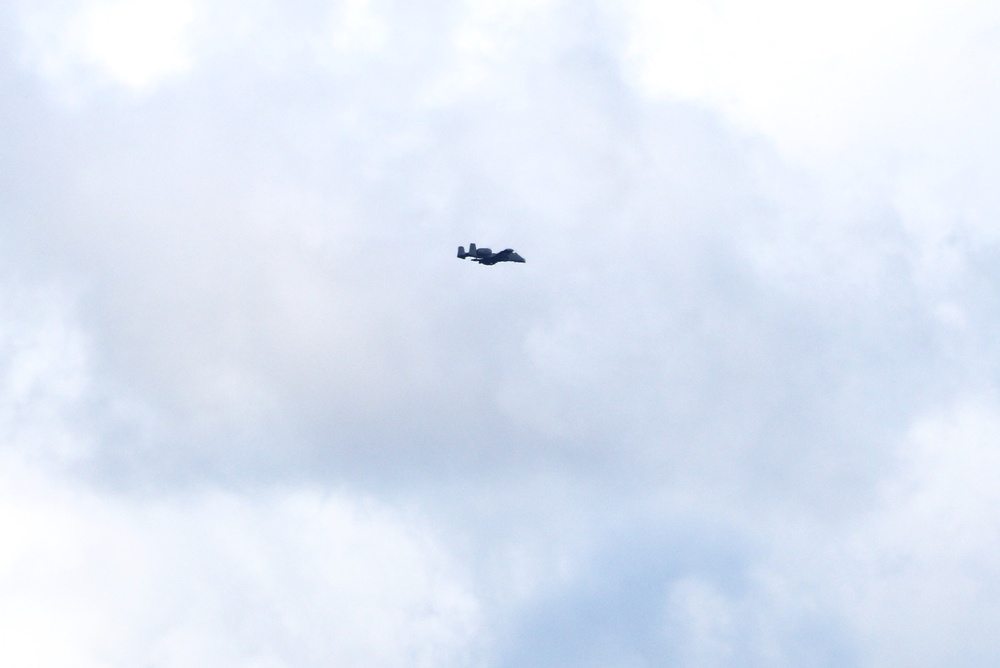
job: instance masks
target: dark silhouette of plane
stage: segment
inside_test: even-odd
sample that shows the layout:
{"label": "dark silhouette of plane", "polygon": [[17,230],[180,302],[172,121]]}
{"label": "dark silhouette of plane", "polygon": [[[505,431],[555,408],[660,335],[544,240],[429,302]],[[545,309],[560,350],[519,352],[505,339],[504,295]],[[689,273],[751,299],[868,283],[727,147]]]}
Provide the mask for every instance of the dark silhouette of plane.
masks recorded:
{"label": "dark silhouette of plane", "polygon": [[488,248],[477,248],[473,242],[469,248],[469,252],[465,252],[465,248],[459,245],[457,258],[461,259],[470,258],[475,262],[486,265],[493,265],[499,262],[512,262],[525,263],[524,258],[510,248],[494,253]]}

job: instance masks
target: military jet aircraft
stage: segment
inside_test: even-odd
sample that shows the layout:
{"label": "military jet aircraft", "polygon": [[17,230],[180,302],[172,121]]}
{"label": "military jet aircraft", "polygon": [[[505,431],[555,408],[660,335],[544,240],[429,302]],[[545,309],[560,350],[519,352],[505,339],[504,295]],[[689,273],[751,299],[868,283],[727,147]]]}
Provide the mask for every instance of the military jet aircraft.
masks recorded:
{"label": "military jet aircraft", "polygon": [[460,259],[471,258],[475,262],[486,265],[493,265],[499,262],[512,262],[525,263],[524,258],[510,248],[494,253],[488,248],[477,248],[473,242],[469,248],[469,252],[465,252],[464,246],[458,246],[458,253],[457,257]]}

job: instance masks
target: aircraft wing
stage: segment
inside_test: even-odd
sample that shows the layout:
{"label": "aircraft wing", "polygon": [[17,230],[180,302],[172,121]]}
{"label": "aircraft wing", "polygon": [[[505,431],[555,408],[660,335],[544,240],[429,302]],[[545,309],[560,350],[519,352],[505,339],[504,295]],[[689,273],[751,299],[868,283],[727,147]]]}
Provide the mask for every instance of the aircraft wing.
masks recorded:
{"label": "aircraft wing", "polygon": [[505,261],[523,263],[525,262],[524,258],[522,257],[512,249],[508,248],[495,255],[497,261]]}

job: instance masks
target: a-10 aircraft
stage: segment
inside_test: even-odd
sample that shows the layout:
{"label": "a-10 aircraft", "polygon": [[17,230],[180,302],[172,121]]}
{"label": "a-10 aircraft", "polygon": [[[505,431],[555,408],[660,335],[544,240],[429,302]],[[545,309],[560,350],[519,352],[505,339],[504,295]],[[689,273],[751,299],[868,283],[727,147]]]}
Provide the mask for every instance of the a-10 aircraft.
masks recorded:
{"label": "a-10 aircraft", "polygon": [[475,244],[471,243],[469,248],[469,252],[465,252],[464,246],[458,246],[458,258],[463,259],[470,258],[475,262],[486,265],[493,265],[499,262],[512,262],[525,263],[524,258],[510,248],[494,253],[488,248],[477,248]]}

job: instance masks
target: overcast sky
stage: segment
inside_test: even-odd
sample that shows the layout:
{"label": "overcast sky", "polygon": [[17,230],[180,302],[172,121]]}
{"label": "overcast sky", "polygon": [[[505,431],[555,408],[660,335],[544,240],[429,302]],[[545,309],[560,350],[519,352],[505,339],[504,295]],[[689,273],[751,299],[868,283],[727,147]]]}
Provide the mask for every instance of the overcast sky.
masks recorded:
{"label": "overcast sky", "polygon": [[[990,0],[846,0],[828,3],[775,0],[427,0],[0,0],[0,664],[13,666],[428,667],[996,666],[1000,658],[1000,5]],[[468,243],[520,252],[526,264],[484,267],[454,258]]]}

